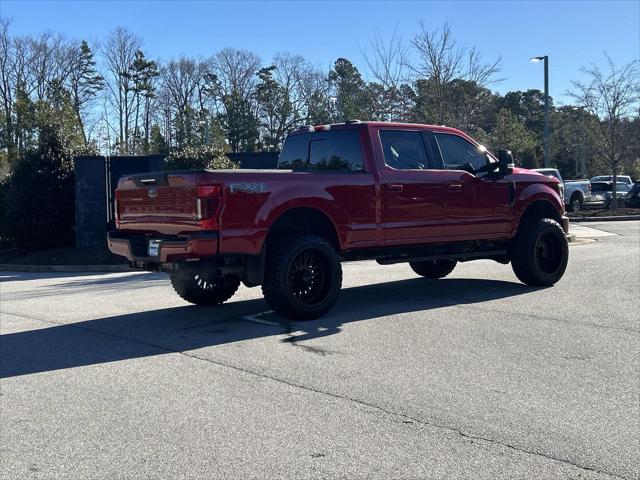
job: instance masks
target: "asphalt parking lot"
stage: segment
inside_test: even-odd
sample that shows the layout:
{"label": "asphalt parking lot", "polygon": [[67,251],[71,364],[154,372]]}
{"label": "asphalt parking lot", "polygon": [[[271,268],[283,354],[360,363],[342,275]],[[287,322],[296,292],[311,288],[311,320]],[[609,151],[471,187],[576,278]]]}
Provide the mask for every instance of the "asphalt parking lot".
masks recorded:
{"label": "asphalt parking lot", "polygon": [[640,478],[640,438],[640,222],[589,223],[581,235],[597,239],[571,245],[569,267],[563,280],[553,288],[533,289],[518,283],[510,268],[487,260],[462,264],[447,279],[432,281],[416,277],[406,264],[382,267],[372,262],[344,264],[344,288],[337,306],[323,319],[311,322],[286,322],[270,312],[258,289],[242,288],[229,303],[217,308],[190,307],[173,293],[165,275],[148,273],[88,274],[0,273],[0,479],[45,478],[488,478]]}

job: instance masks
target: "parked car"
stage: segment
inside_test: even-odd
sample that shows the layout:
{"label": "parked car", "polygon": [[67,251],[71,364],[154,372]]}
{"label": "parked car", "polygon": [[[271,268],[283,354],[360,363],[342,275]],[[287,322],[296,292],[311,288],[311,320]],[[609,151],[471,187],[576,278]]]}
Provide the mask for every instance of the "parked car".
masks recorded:
{"label": "parked car", "polygon": [[[603,176],[596,176],[590,179],[591,182],[600,182],[605,181],[612,182],[613,180],[613,176],[611,175],[607,175]],[[630,187],[632,186],[633,182],[630,176],[622,175],[618,175],[617,178],[617,182],[622,182],[626,184]]]}
{"label": "parked car", "polygon": [[496,157],[460,130],[428,125],[353,121],[342,124],[307,126],[288,134],[276,170],[206,170],[147,173],[122,177],[117,186],[116,230],[107,233],[110,251],[127,258],[133,268],[169,272],[173,288],[184,300],[199,305],[219,305],[233,296],[242,281],[248,288],[260,285],[270,307],[283,316],[296,319],[315,319],[329,310],[337,300],[342,282],[341,261],[374,259],[382,265],[407,262],[416,274],[431,279],[446,277],[459,262],[488,258],[504,264],[511,263],[516,276],[527,285],[548,286],[558,282],[565,272],[569,252],[567,240],[568,225],[557,179],[514,167],[511,152],[502,149]]}
{"label": "parked car", "polygon": [[591,195],[591,185],[589,180],[565,180],[564,185],[565,189],[564,194],[565,204],[568,211],[573,212],[581,210],[586,202],[588,202]]}
{"label": "parked car", "polygon": [[561,197],[565,200],[565,183],[560,173],[557,169],[547,168],[542,168],[538,169],[531,169],[534,171],[542,174],[548,176],[555,178],[559,181],[561,192]]}
{"label": "parked car", "polygon": [[[589,201],[584,205],[591,208],[603,207],[608,209],[611,205],[613,194],[613,182],[601,181],[603,182],[591,182],[591,196]],[[627,196],[631,188],[625,183],[621,182],[617,182],[616,195],[617,198],[622,200],[623,205]]]}
{"label": "parked car", "polygon": [[632,186],[626,198],[626,206],[632,208],[640,208],[640,180],[637,180]]}

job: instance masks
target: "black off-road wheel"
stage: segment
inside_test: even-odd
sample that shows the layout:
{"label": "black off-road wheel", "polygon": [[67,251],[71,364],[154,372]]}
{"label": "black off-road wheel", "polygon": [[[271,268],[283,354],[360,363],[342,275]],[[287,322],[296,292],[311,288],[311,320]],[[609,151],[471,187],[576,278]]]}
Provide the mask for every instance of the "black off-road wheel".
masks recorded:
{"label": "black off-road wheel", "polygon": [[568,209],[571,212],[577,212],[581,210],[582,210],[583,205],[583,201],[579,194],[575,194],[571,197]]}
{"label": "black off-road wheel", "polygon": [[240,279],[234,275],[230,275],[222,277],[213,275],[213,272],[205,268],[189,268],[176,271],[171,273],[171,284],[178,295],[186,301],[196,305],[207,306],[221,304],[233,296],[239,287]]}
{"label": "black off-road wheel", "polygon": [[267,246],[265,277],[262,289],[265,299],[274,311],[287,318],[295,320],[310,320],[322,316],[334,305],[340,292],[342,280],[342,271],[338,255],[334,247],[323,238],[309,234],[302,234],[287,238],[278,238]]}
{"label": "black off-road wheel", "polygon": [[513,271],[521,282],[531,286],[550,286],[558,282],[564,274],[568,262],[569,252],[568,243],[563,229],[554,219],[544,218],[539,220],[528,222],[520,227],[511,247],[510,255]]}
{"label": "black off-road wheel", "polygon": [[429,260],[431,261],[410,262],[409,265],[415,273],[426,278],[436,279],[445,277],[453,271],[457,263],[456,261],[452,260]]}

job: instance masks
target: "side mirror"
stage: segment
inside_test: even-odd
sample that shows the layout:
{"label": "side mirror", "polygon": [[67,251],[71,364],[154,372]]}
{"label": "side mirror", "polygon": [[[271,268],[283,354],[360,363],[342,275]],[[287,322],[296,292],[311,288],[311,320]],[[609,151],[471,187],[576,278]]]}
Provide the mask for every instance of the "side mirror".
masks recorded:
{"label": "side mirror", "polygon": [[512,153],[510,150],[503,150],[498,150],[498,160],[499,170],[502,175],[506,175],[513,172],[514,165],[514,161]]}

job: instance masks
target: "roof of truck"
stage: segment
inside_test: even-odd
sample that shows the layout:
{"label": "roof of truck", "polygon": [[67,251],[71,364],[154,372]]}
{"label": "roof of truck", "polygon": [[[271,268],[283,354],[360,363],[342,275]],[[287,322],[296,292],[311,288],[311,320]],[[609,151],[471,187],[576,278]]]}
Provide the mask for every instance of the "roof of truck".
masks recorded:
{"label": "roof of truck", "polygon": [[295,130],[291,131],[290,135],[306,133],[319,132],[333,130],[356,129],[364,127],[368,127],[415,128],[432,130],[444,132],[459,133],[464,133],[459,130],[442,125],[437,125],[410,123],[394,122],[368,121],[350,120],[343,123],[338,123],[315,125],[308,125],[302,126]]}

